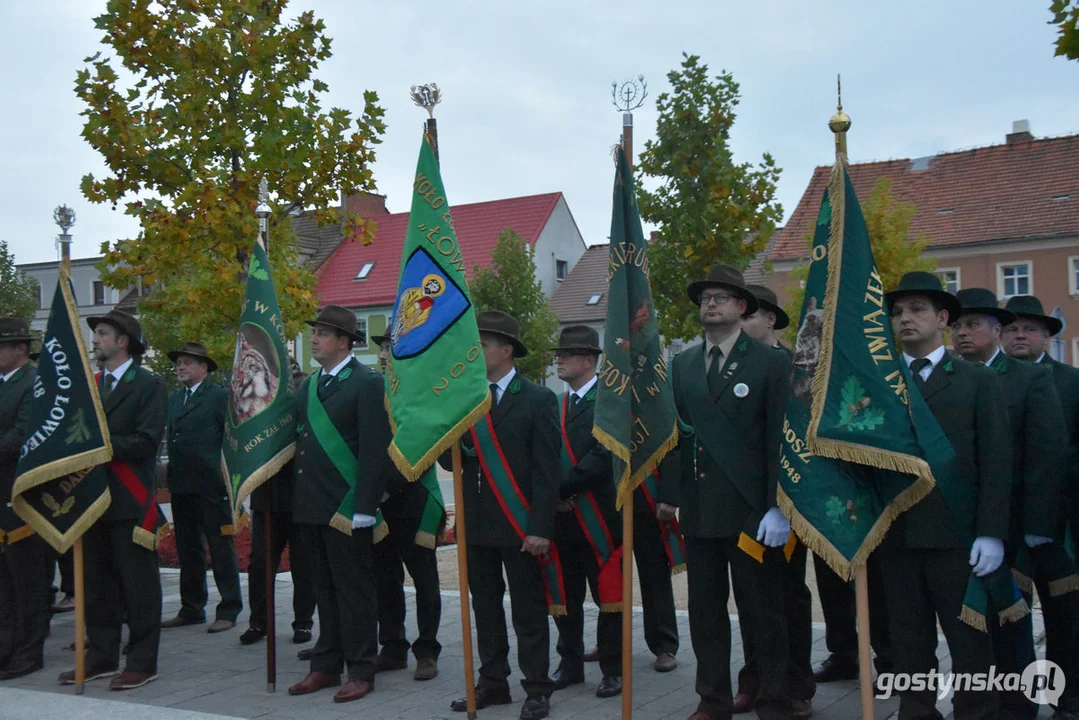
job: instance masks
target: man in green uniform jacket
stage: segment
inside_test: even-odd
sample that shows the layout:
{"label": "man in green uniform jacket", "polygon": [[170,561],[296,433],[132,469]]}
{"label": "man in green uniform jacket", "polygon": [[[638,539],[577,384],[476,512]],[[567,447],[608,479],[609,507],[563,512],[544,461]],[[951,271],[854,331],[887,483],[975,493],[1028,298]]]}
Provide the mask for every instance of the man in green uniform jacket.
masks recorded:
{"label": "man in green uniform jacket", "polygon": [[224,387],[209,383],[205,378],[218,367],[203,345],[189,341],[178,350],[168,352],[183,388],[172,394],[168,403],[168,456],[167,477],[180,570],[181,608],[176,616],[162,622],[163,629],[205,622],[205,605],[208,599],[204,540],[209,546],[215,583],[221,596],[214,620],[207,632],[216,633],[232,628],[242,607],[238,568],[232,537],[234,533],[232,511],[221,468],[221,450],[228,403],[228,392]]}
{"label": "man in green uniform jacket", "polygon": [[27,322],[17,318],[0,318],[0,680],[17,678],[42,669],[44,641],[48,633],[50,617],[49,607],[53,560],[52,550],[11,508],[11,499],[21,447],[26,435],[31,395],[37,373],[28,356],[32,339]]}
{"label": "man in green uniform jacket", "polygon": [[[791,537],[790,525],[776,502],[781,430],[789,385],[790,362],[785,355],[752,339],[741,328],[742,318],[756,311],[759,305],[737,269],[726,265],[713,266],[705,279],[689,284],[687,293],[698,309],[706,340],[678,354],[672,364],[672,383],[681,424],[692,427],[692,435],[680,439],[682,470],[677,499],[686,546],[691,639],[697,659],[696,689],[701,701],[690,720],[715,720],[731,716],[733,701],[730,674],[730,623],[727,613],[715,611],[725,605],[730,594],[729,575],[736,593],[755,606],[749,618],[759,676],[756,709],[762,719],[792,717],[792,696],[788,683],[790,644],[784,604],[785,545]],[[812,697],[810,676],[801,701]]]}
{"label": "man in green uniform jacket", "polygon": [[[937,621],[945,634],[955,673],[988,672],[994,658],[990,636],[959,619],[970,574],[986,578],[1003,563],[1012,483],[1012,453],[1006,406],[997,374],[989,368],[949,357],[943,345],[943,329],[961,313],[957,299],[942,290],[938,276],[924,271],[905,274],[897,288],[886,295],[894,331],[903,347],[903,357],[913,376],[912,394],[919,391],[953,448],[956,457],[955,502],[947,504],[939,486],[895,521],[881,546],[895,669],[896,673],[924,673],[936,670]],[[957,720],[996,717],[1000,700],[994,692],[955,691],[953,703]],[[904,718],[939,718],[934,690],[901,692],[900,715]]]}
{"label": "man in green uniform jacket", "polygon": [[347,669],[348,680],[335,695],[334,702],[348,702],[365,697],[373,688],[377,647],[377,602],[372,557],[372,526],[393,467],[387,451],[392,435],[384,403],[384,389],[382,376],[358,362],[352,354],[352,343],[364,339],[352,310],[330,304],[308,325],[312,325],[312,356],[323,368],[307,377],[297,393],[297,433],[292,521],[306,526],[312,554],[316,557],[316,589],[320,634],[311,654],[310,672],[305,679],[289,688],[290,695],[301,695],[340,684],[342,669]]}
{"label": "man in green uniform jacket", "polygon": [[[111,680],[110,689],[123,690],[140,687],[156,678],[162,601],[155,533],[160,521],[156,500],[155,465],[166,421],[166,393],[163,379],[142,367],[137,360],[145,351],[139,323],[131,314],[113,309],[104,316],[93,316],[86,319],[93,332],[93,353],[103,369],[97,380],[111,438],[114,460],[91,471],[106,473],[111,499],[110,507],[83,536],[85,564],[86,628],[89,644],[86,656],[86,681],[115,675],[119,665],[121,631],[125,613],[129,631],[125,670]],[[60,684],[75,684],[74,670],[60,674]]]}
{"label": "man in green uniform jacket", "polygon": [[1049,339],[1062,331],[1061,321],[1044,313],[1041,302],[1035,296],[1015,296],[1008,300],[1005,308],[1016,316],[1016,320],[1002,328],[1003,347],[1009,356],[1036,364],[1049,370],[1063,411],[1063,428],[1066,435],[1062,444],[1063,458],[1046,478],[1057,487],[1053,494],[1061,500],[1046,507],[1057,510],[1050,531],[1043,534],[1053,542],[1041,544],[1031,550],[1035,576],[1033,580],[1043,607],[1046,641],[1046,658],[1058,664],[1064,670],[1065,686],[1057,705],[1059,720],[1079,720],[1079,611],[1076,607],[1079,588],[1073,544],[1069,558],[1065,543],[1079,539],[1079,370],[1050,358],[1047,352]]}

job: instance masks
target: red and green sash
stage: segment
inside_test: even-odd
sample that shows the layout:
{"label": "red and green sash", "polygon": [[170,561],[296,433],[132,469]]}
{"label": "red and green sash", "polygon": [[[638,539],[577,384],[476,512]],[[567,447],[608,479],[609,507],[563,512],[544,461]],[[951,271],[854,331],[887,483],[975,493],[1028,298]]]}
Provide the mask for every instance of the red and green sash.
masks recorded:
{"label": "red and green sash", "polygon": [[[529,503],[517,483],[506,459],[488,414],[470,429],[474,447],[484,475],[500,506],[521,541],[525,540],[529,508]],[[566,615],[565,594],[559,557],[556,546],[551,542],[548,555],[535,557],[540,564],[549,611],[552,616]]]}
{"label": "red and green sash", "polygon": [[[355,482],[357,474],[357,459],[327,414],[321,400],[317,394],[319,376],[311,376],[308,381],[307,416],[311,431],[338,473],[348,486],[348,490],[328,524],[346,535],[351,535],[354,506]],[[381,517],[379,513],[376,517],[376,525]],[[346,379],[339,375],[338,380]]]}
{"label": "red and green sash", "polygon": [[[686,569],[684,538],[681,533],[677,518],[673,518],[669,521],[662,521],[657,518],[665,550],[672,574],[678,574]],[[655,518],[657,507],[655,496],[659,474],[658,466],[639,486]]]}
{"label": "red and green sash", "polygon": [[[166,525],[166,521],[159,509],[155,497],[145,486],[131,467],[126,461],[113,459],[107,465],[130,496],[141,509],[142,518],[133,530],[133,542],[152,551],[156,550],[156,546],[162,530]],[[99,371],[95,376],[95,383],[100,384],[101,374]],[[124,376],[134,373],[133,368]]]}
{"label": "red and green sash", "polygon": [[[620,612],[622,596],[622,546],[615,547],[612,535],[592,492],[588,491],[577,496],[574,512],[578,522],[594,554],[599,570],[597,585],[601,612]],[[578,462],[570,443],[566,429],[566,422],[569,394],[563,394],[561,402],[561,423],[562,452],[561,456],[563,473],[569,472]]]}

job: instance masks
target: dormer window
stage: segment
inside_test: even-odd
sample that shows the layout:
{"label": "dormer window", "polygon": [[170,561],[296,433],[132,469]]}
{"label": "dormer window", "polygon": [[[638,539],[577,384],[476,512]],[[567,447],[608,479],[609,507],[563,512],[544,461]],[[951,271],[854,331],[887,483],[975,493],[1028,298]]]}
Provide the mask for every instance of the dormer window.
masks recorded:
{"label": "dormer window", "polygon": [[357,274],[354,280],[363,280],[367,278],[375,265],[375,262],[365,262]]}
{"label": "dormer window", "polygon": [[593,306],[598,305],[602,297],[602,293],[596,293],[592,294],[586,302],[586,305]]}

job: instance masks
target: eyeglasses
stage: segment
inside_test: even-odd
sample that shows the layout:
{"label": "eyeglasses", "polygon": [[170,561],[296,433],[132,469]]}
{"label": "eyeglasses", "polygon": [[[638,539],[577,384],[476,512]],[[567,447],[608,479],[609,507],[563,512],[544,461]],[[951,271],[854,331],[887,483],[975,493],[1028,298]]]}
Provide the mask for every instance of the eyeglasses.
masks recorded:
{"label": "eyeglasses", "polygon": [[726,293],[717,293],[707,294],[701,293],[700,300],[701,305],[708,305],[713,302],[717,305],[722,305],[733,299],[736,296]]}

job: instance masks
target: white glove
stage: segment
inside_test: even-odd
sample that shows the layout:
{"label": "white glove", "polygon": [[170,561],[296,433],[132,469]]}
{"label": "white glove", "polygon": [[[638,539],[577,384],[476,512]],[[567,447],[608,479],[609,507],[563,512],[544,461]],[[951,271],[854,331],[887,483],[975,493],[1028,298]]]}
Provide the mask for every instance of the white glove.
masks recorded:
{"label": "white glove", "polygon": [[375,524],[375,517],[363,514],[357,513],[353,515],[352,522],[352,529],[371,527]]}
{"label": "white glove", "polygon": [[789,519],[776,507],[772,507],[766,512],[759,525],[756,537],[757,542],[761,542],[768,547],[780,547],[786,544],[789,538],[791,530]]}
{"label": "white glove", "polygon": [[1042,545],[1052,543],[1053,539],[1049,537],[1040,536],[1028,534],[1024,536],[1025,543],[1028,547],[1033,548]]}
{"label": "white glove", "polygon": [[1001,539],[990,537],[980,537],[975,539],[971,549],[969,563],[972,567],[976,576],[983,577],[995,571],[1002,563],[1004,556],[1004,547]]}

